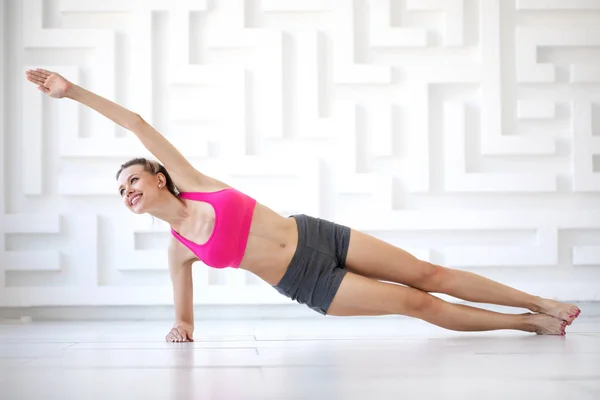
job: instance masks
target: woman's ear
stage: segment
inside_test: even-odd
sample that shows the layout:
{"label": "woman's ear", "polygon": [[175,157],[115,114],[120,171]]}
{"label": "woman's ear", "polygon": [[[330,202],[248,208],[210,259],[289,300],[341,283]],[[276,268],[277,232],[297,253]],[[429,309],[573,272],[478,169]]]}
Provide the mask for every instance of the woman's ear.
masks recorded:
{"label": "woman's ear", "polygon": [[166,179],[163,174],[159,173],[157,174],[158,180],[158,187],[161,188],[165,186]]}

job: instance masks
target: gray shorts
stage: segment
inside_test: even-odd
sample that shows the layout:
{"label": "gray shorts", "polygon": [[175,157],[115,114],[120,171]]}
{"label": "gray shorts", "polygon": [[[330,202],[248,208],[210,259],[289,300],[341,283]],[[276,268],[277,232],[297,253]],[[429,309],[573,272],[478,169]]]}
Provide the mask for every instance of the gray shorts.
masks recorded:
{"label": "gray shorts", "polygon": [[284,275],[278,284],[274,287],[278,292],[299,303],[304,304],[321,314],[325,315],[346,273],[344,268],[350,240],[350,228],[336,223],[302,214],[290,216],[296,220],[298,231],[298,242],[296,251]]}

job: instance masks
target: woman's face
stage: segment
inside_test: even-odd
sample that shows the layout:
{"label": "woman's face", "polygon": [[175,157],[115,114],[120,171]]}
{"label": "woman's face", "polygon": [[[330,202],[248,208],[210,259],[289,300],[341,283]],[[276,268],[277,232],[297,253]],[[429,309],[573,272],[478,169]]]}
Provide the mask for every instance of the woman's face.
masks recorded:
{"label": "woman's face", "polygon": [[158,175],[154,175],[147,172],[142,165],[134,165],[127,168],[123,169],[118,179],[118,191],[126,207],[136,214],[142,214],[146,212],[158,195],[161,189],[164,184]]}

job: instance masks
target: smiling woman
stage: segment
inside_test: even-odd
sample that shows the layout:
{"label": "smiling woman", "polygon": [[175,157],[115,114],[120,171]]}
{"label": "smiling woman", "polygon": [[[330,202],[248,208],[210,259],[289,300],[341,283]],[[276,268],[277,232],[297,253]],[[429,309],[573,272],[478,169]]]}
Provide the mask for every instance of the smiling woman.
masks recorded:
{"label": "smiling woman", "polygon": [[[304,214],[284,217],[244,193],[195,169],[171,143],[140,116],[67,80],[57,73],[39,69],[27,71],[27,79],[38,86],[41,92],[55,98],[69,98],[91,108],[132,132],[161,163],[140,158],[131,160],[121,166],[117,174],[118,190],[126,207],[136,214],[148,213],[167,222],[171,227],[172,238],[168,253],[175,307],[175,322],[165,339],[169,341],[192,341],[194,328],[191,266],[197,259],[214,268],[240,268],[251,272],[270,284],[280,293],[324,315],[346,316],[400,314],[422,319],[443,328],[461,331],[477,331],[511,329],[542,334],[564,335],[566,326],[571,324],[581,311],[576,306],[532,295],[468,272],[447,268],[420,260],[402,249],[346,226]],[[446,302],[429,293],[443,293],[469,301],[525,308],[533,312],[524,314],[507,314]]]}
{"label": "smiling woman", "polygon": [[135,158],[123,164],[117,172],[116,177],[119,184],[118,191],[123,200],[128,207],[135,205],[147,191],[147,195],[151,195],[157,186],[160,191],[163,187],[176,197],[179,194],[172,179],[164,166],[156,161],[148,160],[144,158]]}

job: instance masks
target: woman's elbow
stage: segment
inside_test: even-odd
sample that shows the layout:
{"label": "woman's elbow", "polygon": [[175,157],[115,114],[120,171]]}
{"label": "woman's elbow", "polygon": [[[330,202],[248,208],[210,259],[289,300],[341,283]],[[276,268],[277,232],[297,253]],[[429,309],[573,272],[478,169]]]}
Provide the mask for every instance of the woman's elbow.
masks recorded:
{"label": "woman's elbow", "polygon": [[126,118],[125,123],[124,122],[123,127],[131,131],[135,131],[139,129],[145,125],[143,124],[146,124],[145,120],[138,114],[133,112]]}

